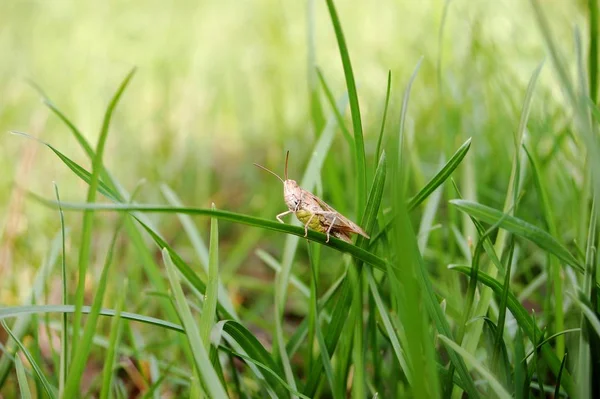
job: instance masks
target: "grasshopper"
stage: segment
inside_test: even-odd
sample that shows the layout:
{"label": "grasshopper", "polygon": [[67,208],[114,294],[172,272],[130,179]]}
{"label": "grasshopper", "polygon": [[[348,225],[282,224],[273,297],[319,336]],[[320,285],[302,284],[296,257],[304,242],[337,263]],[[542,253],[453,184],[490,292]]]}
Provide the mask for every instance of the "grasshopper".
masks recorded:
{"label": "grasshopper", "polygon": [[278,174],[258,164],[254,163],[254,165],[274,175],[283,183],[284,189],[284,200],[289,210],[276,215],[276,219],[283,224],[285,222],[280,218],[291,213],[295,214],[298,220],[303,223],[305,232],[304,237],[308,235],[309,228],[326,234],[326,242],[328,243],[331,235],[346,242],[351,243],[350,233],[359,234],[367,238],[371,237],[360,227],[338,212],[318,197],[308,191],[301,188],[295,180],[288,179],[287,170],[288,164],[289,150],[286,155],[284,175],[285,180],[281,178]]}

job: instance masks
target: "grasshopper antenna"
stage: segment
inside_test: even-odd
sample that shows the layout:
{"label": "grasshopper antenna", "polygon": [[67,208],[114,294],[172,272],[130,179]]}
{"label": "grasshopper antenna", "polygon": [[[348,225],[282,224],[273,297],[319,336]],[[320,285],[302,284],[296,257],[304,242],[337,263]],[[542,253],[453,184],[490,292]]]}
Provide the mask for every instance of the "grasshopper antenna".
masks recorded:
{"label": "grasshopper antenna", "polygon": [[285,166],[284,175],[285,179],[288,180],[288,173],[287,175],[288,166],[289,150],[288,150],[286,154]]}
{"label": "grasshopper antenna", "polygon": [[256,163],[252,163],[256,166],[272,174],[278,178],[283,183],[285,183],[283,179],[278,175],[274,172],[270,170],[263,166]]}

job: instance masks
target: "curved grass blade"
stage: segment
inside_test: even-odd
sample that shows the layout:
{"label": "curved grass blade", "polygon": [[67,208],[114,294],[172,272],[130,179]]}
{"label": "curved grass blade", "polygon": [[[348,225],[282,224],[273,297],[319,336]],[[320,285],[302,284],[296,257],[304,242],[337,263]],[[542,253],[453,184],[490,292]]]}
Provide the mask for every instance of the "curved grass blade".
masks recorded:
{"label": "curved grass blade", "polygon": [[[458,149],[444,166],[414,197],[410,199],[407,206],[409,211],[412,211],[424,201],[442,184],[446,181],[460,164],[470,148],[471,142],[471,138],[469,138]],[[391,227],[394,222],[394,216],[392,216],[378,233],[371,238],[371,245],[374,245]]]}
{"label": "curved grass blade", "polygon": [[[68,320],[66,312],[62,316],[61,337],[61,344],[59,379],[59,394],[62,396],[67,381],[69,353],[68,326]],[[62,290],[62,304],[65,305],[69,302],[68,295],[67,283],[66,256],[66,246],[65,242],[66,238],[65,231],[64,214],[60,205],[60,198],[57,184],[54,183],[55,194],[58,205],[61,230],[61,268]]]}
{"label": "curved grass blade", "polygon": [[[91,175],[90,173],[61,152],[52,145],[26,133],[17,131],[10,131],[11,134],[24,137],[35,141],[47,147],[57,155],[65,165],[87,184],[90,184],[91,180]],[[98,191],[107,198],[115,202],[118,202],[116,195],[103,181],[99,181]]]}
{"label": "curved grass blade", "polygon": [[[507,299],[507,306],[517,321],[519,325],[525,333],[533,342],[543,334],[533,322],[528,313],[513,294],[509,292]],[[549,345],[543,345],[540,349],[543,356],[555,376],[557,375],[560,367],[560,361]],[[479,271],[478,276],[478,281],[492,289],[496,295],[502,295],[503,287],[500,283],[485,273]],[[565,371],[562,377],[562,383],[563,387],[570,397],[575,393],[575,386],[571,375]],[[471,274],[471,268],[463,266],[455,266],[451,268],[468,276]]]}
{"label": "curved grass blade", "polygon": [[464,142],[445,165],[413,198],[411,198],[408,204],[408,208],[409,212],[418,206],[442,184],[447,180],[454,171],[460,164],[470,149],[471,141],[471,137]]}
{"label": "curved grass blade", "polygon": [[408,110],[408,105],[410,97],[410,93],[412,88],[413,83],[416,77],[421,65],[424,58],[425,57],[421,56],[418,61],[412,73],[404,92],[402,104],[400,122],[398,135],[399,145],[399,154],[398,165],[404,170],[409,170],[403,167],[404,165],[404,129],[406,117]]}
{"label": "curved grass blade", "polygon": [[378,160],[381,152],[381,146],[385,129],[387,115],[391,88],[391,80],[392,76],[391,74],[391,70],[388,71],[387,83],[386,94],[383,113],[380,131],[378,137],[375,155]]}
{"label": "curved grass blade", "polygon": [[557,376],[557,380],[554,393],[554,398],[560,398],[560,392],[562,374],[565,367],[566,362],[568,353],[565,353],[562,360],[558,375]]}
{"label": "curved grass blade", "polygon": [[[2,308],[0,310],[0,320],[27,315],[53,313],[74,313],[75,309],[74,305],[30,305],[26,306],[21,306]],[[121,318],[133,321],[140,322],[160,327],[179,332],[184,332],[183,327],[177,324],[156,318],[128,312],[121,312]],[[99,315],[112,317],[116,316],[117,311],[103,308],[99,310]],[[83,314],[88,314],[92,311],[90,306],[85,306],[81,309]]]}
{"label": "curved grass blade", "polygon": [[25,371],[21,358],[17,354],[15,357],[15,365],[18,383],[21,396],[22,399],[30,399],[32,398]]}
{"label": "curved grass blade", "polygon": [[[93,209],[97,211],[142,212],[173,213],[181,213],[193,215],[210,216],[236,223],[238,223],[280,232],[304,238],[304,227],[288,225],[265,219],[227,211],[198,208],[184,207],[175,207],[159,205],[115,204],[107,204],[97,203],[93,204],[61,202],[62,209],[66,211],[79,211],[87,209]],[[351,244],[333,237],[326,244],[326,235],[309,229],[307,239],[314,241],[335,249],[341,252],[345,252],[350,254],[357,259],[369,264],[378,269],[385,271],[386,261],[370,252]],[[32,195],[35,199],[49,206],[53,207],[57,206],[56,202],[47,200],[33,194]]]}
{"label": "curved grass blade", "polygon": [[448,349],[461,355],[463,359],[464,359],[481,374],[493,390],[498,398],[505,399],[511,399],[511,396],[497,380],[475,357],[453,341],[444,335],[438,334],[438,337]]}
{"label": "curved grass blade", "polygon": [[451,200],[450,203],[454,205],[466,213],[475,218],[491,224],[497,223],[500,220],[500,227],[516,235],[524,238],[534,243],[543,249],[552,254],[582,274],[584,270],[583,265],[564,247],[551,235],[538,227],[513,216],[506,214],[500,211],[473,201],[463,200]]}
{"label": "curved grass blade", "polygon": [[337,123],[341,130],[343,135],[347,142],[352,152],[354,152],[355,145],[352,136],[347,128],[341,113],[343,111],[337,106],[332,92],[320,68],[316,68],[316,72],[327,99],[333,111]]}
{"label": "curved grass blade", "polygon": [[[275,362],[270,354],[250,331],[239,322],[232,320],[222,320],[215,325],[211,335],[211,340],[214,345],[219,346],[219,350],[224,348],[220,343],[223,332],[234,342],[246,353],[248,358],[254,362],[258,362],[269,370],[269,373],[265,375],[257,374],[262,380],[263,376],[270,390],[271,389],[278,397],[286,397],[286,391],[281,388],[284,388],[294,393],[296,390],[285,382],[285,374],[279,365]],[[249,367],[252,364],[248,363]]]}
{"label": "curved grass blade", "polygon": [[[122,82],[109,104],[106,110],[96,148],[95,154],[92,158],[92,172],[89,184],[86,202],[91,203],[95,202],[97,192],[100,180],[100,174],[103,169],[103,162],[102,160],[112,115],[124,91],[135,72],[135,68],[130,71]],[[94,210],[88,210],[84,212],[81,237],[78,265],[78,273],[79,277],[75,297],[75,302],[76,310],[72,324],[73,328],[73,336],[78,338],[81,321],[81,312],[78,310],[83,306],[85,286],[85,282],[91,249],[91,242]]]}
{"label": "curved grass blade", "polygon": [[382,299],[376,282],[371,270],[368,266],[366,269],[367,281],[375,302],[389,340],[398,361],[410,384],[412,379],[412,372],[408,366],[406,359],[406,355],[401,346],[398,335],[392,324],[389,316],[390,312],[386,309]]}
{"label": "curved grass blade", "polygon": [[234,351],[226,347],[221,345],[219,349],[233,356],[237,357],[262,369],[267,372],[280,382],[289,392],[300,397],[304,399],[311,399],[291,387],[276,373],[270,368],[264,364],[250,357]]}
{"label": "curved grass blade", "polygon": [[171,259],[168,251],[165,247],[162,252],[163,258],[179,315],[185,330],[189,345],[193,355],[194,363],[194,370],[199,380],[203,382],[203,386],[212,398],[220,399],[229,397],[210,361],[208,353],[201,340],[201,336],[184,294],[176,268]]}
{"label": "curved grass blade", "polygon": [[[205,272],[208,273],[209,257],[209,252],[204,241],[192,219],[189,215],[179,214],[178,217],[196,253]],[[221,281],[218,282],[218,297],[219,301],[227,311],[235,320],[239,319],[225,287]],[[172,206],[183,206],[183,205],[176,193],[171,188],[164,184],[161,187],[161,191],[163,195]]]}
{"label": "curved grass blade", "polygon": [[332,0],[326,0],[327,5],[337,40],[345,76],[348,94],[353,125],[354,137],[354,149],[357,184],[357,218],[361,219],[362,213],[365,207],[367,192],[365,152],[364,147],[363,131],[359,104],[357,90],[348,50],[338,15]]}
{"label": "curved grass blade", "polygon": [[35,360],[29,351],[28,351],[23,344],[7,325],[5,321],[1,319],[0,324],[16,343],[19,348],[23,353],[31,365],[34,371],[34,373],[42,385],[43,389],[51,399],[57,398],[57,392],[56,388],[52,386]]}

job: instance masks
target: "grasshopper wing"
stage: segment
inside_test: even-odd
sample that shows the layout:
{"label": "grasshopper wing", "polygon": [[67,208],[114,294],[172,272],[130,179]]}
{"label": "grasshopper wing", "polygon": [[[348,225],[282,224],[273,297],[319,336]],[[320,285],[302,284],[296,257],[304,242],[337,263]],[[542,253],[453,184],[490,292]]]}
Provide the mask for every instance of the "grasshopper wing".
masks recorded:
{"label": "grasshopper wing", "polygon": [[370,238],[370,236],[359,226],[344,216],[326,203],[322,199],[311,193],[310,194],[319,204],[324,211],[333,212],[336,214],[336,219],[332,230],[337,230],[346,234],[350,233],[354,233],[362,235],[366,238]]}

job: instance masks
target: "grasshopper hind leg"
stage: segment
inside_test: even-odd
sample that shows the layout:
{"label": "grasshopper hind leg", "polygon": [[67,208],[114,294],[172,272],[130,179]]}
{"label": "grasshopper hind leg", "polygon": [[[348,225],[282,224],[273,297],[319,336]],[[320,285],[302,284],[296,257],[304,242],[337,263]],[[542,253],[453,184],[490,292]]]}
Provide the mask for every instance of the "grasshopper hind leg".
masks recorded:
{"label": "grasshopper hind leg", "polygon": [[328,243],[330,239],[330,233],[337,219],[337,217],[335,214],[334,217],[329,227],[326,232],[326,243]]}
{"label": "grasshopper hind leg", "polygon": [[305,232],[304,237],[307,237],[308,233],[308,227],[310,223],[315,216],[316,214],[313,213],[308,220],[304,226],[304,228]]}

